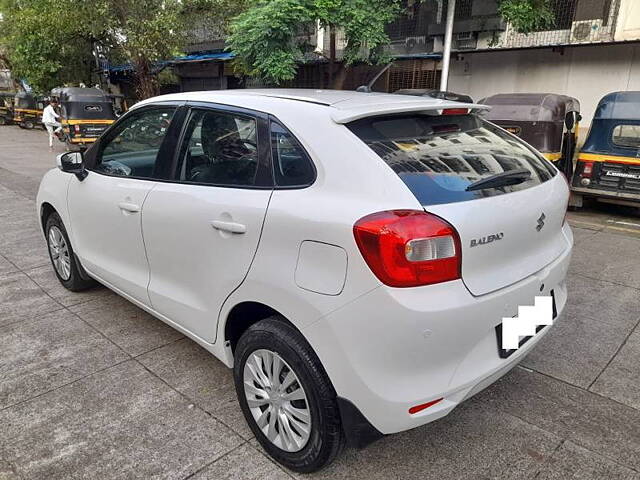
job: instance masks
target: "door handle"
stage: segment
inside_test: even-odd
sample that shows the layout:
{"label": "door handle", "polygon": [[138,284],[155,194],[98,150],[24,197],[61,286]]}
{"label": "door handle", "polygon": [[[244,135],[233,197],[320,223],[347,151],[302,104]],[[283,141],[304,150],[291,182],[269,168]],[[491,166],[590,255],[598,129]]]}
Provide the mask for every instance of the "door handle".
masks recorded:
{"label": "door handle", "polygon": [[212,221],[211,224],[214,229],[228,232],[236,234],[242,234],[246,233],[246,225],[234,222],[224,221]]}
{"label": "door handle", "polygon": [[120,202],[119,204],[118,202],[118,207],[122,210],[131,213],[138,213],[140,210],[140,206],[136,204],[128,202]]}

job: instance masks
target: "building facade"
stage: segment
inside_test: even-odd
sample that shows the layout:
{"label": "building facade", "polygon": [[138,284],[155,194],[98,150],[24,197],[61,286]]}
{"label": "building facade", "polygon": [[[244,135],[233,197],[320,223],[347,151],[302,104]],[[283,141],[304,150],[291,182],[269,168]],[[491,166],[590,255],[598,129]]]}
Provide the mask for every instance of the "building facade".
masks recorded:
{"label": "building facade", "polygon": [[[580,99],[585,124],[590,121],[597,103],[602,96],[614,90],[640,90],[640,0],[550,0],[553,16],[552,25],[545,29],[527,34],[520,34],[500,17],[497,0],[456,0],[449,90],[467,94],[476,100],[498,93],[524,92],[541,93],[546,92],[570,95]],[[405,0],[403,14],[386,28],[391,40],[389,49],[395,61],[373,86],[373,90],[390,92],[408,88],[439,88],[441,76],[441,65],[448,0]],[[195,26],[188,55],[171,62],[182,91],[265,86],[258,79],[239,78],[232,69],[232,54],[224,51],[224,41],[219,30],[206,25]],[[296,79],[287,85],[293,87],[328,88],[336,72],[330,74],[328,62],[330,32],[311,25],[303,40],[314,48],[300,68]],[[361,65],[343,70],[339,88],[352,89],[368,82],[380,71],[380,67]],[[339,30],[336,34],[336,56],[339,62],[346,42]]]}

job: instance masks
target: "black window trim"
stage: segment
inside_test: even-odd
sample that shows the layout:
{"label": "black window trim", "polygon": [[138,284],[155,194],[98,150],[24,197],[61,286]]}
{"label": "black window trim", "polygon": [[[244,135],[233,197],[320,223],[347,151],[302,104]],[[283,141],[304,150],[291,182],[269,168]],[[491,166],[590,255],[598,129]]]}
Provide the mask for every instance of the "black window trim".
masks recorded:
{"label": "black window trim", "polygon": [[[271,164],[270,147],[270,142],[262,140],[268,139],[270,134],[267,121],[268,117],[266,113],[240,107],[201,101],[187,101],[185,105],[185,113],[170,163],[170,174],[168,182],[172,183],[204,187],[258,190],[272,190],[274,186]],[[257,129],[256,134],[258,149],[258,169],[256,173],[256,183],[252,185],[235,185],[191,182],[179,179],[178,167],[180,162],[180,156],[187,132],[187,128],[194,111],[201,111],[203,110],[238,115],[253,118],[256,122]]]}
{"label": "black window trim", "polygon": [[[274,181],[274,188],[277,190],[291,190],[308,188],[316,182],[317,178],[317,168],[311,156],[300,141],[284,124],[273,115],[269,115],[269,148],[271,157],[272,173]],[[305,156],[313,171],[313,176],[310,182],[298,185],[278,185],[276,181],[275,170],[276,160],[274,157],[271,134],[272,134],[271,126],[274,122],[276,124],[293,138]]]}
{"label": "black window trim", "polygon": [[[133,108],[111,125],[102,135],[85,153],[85,166],[88,171],[95,174],[122,179],[130,179],[154,182],[164,182],[171,181],[169,174],[170,170],[172,155],[172,150],[175,150],[175,130],[181,131],[185,116],[184,101],[167,101],[163,102],[156,102],[136,108]],[[114,138],[116,130],[125,122],[146,112],[174,106],[175,110],[170,125],[165,135],[158,151],[159,164],[161,168],[161,175],[153,178],[147,177],[127,176],[112,174],[96,170],[97,165],[105,148],[107,143]]]}

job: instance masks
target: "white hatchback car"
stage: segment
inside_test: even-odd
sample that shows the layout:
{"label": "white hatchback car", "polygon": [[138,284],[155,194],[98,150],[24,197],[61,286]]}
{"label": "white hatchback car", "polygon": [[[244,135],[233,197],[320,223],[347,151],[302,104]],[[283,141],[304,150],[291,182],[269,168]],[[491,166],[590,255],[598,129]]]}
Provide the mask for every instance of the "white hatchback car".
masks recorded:
{"label": "white hatchback car", "polygon": [[167,95],[140,102],[84,153],[67,153],[58,157],[58,168],[45,174],[37,199],[38,213],[57,277],[68,290],[79,290],[100,282],[198,342],[233,370],[238,397],[247,422],[265,450],[286,467],[303,472],[315,471],[333,460],[345,443],[361,448],[382,435],[403,431],[436,420],[510,370],[550,328],[522,340],[520,349],[505,351],[500,343],[502,318],[515,316],[520,305],[533,305],[535,295],[553,296],[555,316],[563,310],[567,297],[565,280],[574,238],[565,220],[569,189],[563,176],[537,152],[511,134],[481,119],[482,106],[419,97],[338,91],[288,90],[235,90]]}

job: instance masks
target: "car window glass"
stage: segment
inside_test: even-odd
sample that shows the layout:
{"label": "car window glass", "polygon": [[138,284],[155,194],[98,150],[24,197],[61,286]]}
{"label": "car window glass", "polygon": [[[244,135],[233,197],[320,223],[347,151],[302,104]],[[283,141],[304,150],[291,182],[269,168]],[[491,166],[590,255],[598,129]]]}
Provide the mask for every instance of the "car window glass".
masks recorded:
{"label": "car window glass", "polygon": [[640,148],[640,125],[619,125],[614,128],[612,138],[614,144],[621,147]]}
{"label": "car window glass", "polygon": [[178,177],[180,181],[201,184],[225,186],[251,186],[255,184],[258,162],[256,122],[254,118],[232,113],[203,110],[194,110],[188,123],[184,142],[180,154],[178,169]]}
{"label": "car window glass", "polygon": [[[348,128],[354,133],[397,173],[422,205],[433,205],[471,200],[500,195],[533,187],[550,179],[556,172],[552,166],[523,142],[475,115],[431,115],[407,114],[398,116],[369,117],[347,124]],[[518,184],[467,190],[469,184],[506,172],[524,169],[530,173],[530,178]]]}
{"label": "car window glass", "polygon": [[170,124],[175,109],[170,107],[148,110],[124,120],[116,132],[115,136],[109,139],[103,147],[94,171],[111,175],[122,176],[128,176],[140,178],[154,178],[154,174],[159,151]]}
{"label": "car window glass", "polygon": [[271,126],[271,140],[273,162],[276,184],[280,186],[297,186],[308,185],[313,182],[315,174],[311,161],[304,150],[297,141],[294,136],[280,125],[272,121]]}

